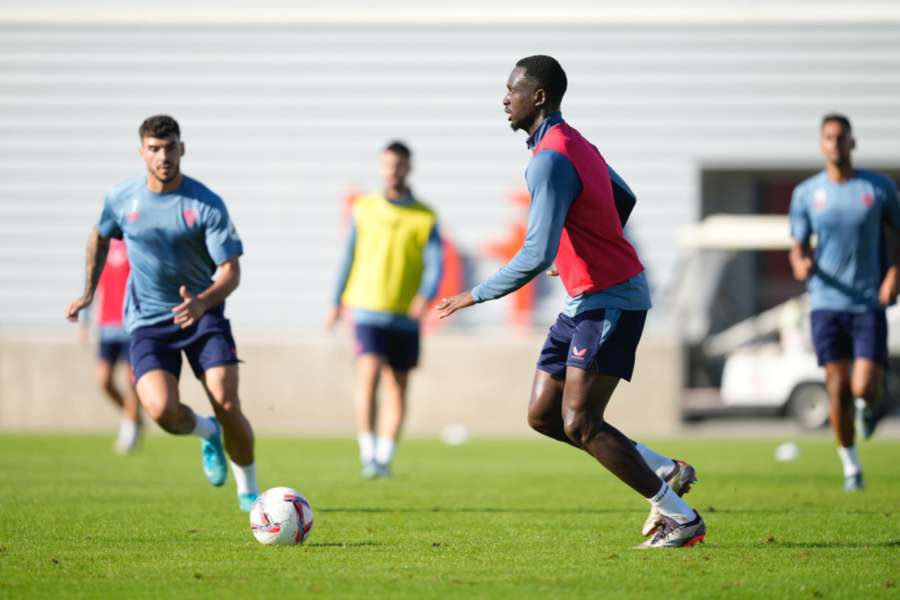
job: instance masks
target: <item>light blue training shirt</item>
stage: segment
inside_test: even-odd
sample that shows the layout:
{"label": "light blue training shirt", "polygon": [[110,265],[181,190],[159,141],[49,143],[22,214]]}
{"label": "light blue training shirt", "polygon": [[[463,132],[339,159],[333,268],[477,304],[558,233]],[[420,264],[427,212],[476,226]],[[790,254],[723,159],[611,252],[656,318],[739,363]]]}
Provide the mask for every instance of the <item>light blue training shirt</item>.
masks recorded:
{"label": "light blue training shirt", "polygon": [[112,189],[107,195],[97,227],[101,236],[125,239],[131,270],[126,293],[125,326],[129,333],[140,327],[161,323],[173,318],[172,309],[183,302],[178,290],[183,284],[191,294],[197,294],[209,288],[218,265],[243,254],[243,246],[222,199],[201,183],[186,176],[176,191],[160,194],[152,192],[146,186],[146,176],[142,175],[128,180]]}
{"label": "light blue training shirt", "polygon": [[814,233],[817,239],[814,255],[815,268],[808,284],[812,310],[832,310],[860,313],[880,308],[879,289],[888,265],[885,254],[883,225],[887,224],[896,229],[900,228],[900,204],[895,183],[886,176],[871,171],[856,170],[853,177],[845,182],[831,181],[824,170],[799,184],[793,191],[790,209],[791,238],[802,244],[808,243]]}

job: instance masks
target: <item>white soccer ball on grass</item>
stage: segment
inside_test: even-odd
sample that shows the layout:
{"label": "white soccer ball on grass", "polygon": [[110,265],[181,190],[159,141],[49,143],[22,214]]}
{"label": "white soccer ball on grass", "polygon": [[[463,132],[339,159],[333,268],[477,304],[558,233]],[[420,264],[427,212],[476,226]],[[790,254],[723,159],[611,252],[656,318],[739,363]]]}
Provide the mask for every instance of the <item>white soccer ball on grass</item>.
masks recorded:
{"label": "white soccer ball on grass", "polygon": [[788,462],[796,460],[799,457],[800,451],[799,447],[793,442],[789,441],[781,444],[775,449],[775,460],[779,462]]}
{"label": "white soccer ball on grass", "polygon": [[256,501],[250,513],[250,524],[255,538],[262,544],[296,545],[301,544],[308,538],[313,526],[313,512],[309,503],[303,495],[295,490],[287,487],[275,487],[263,492]]}

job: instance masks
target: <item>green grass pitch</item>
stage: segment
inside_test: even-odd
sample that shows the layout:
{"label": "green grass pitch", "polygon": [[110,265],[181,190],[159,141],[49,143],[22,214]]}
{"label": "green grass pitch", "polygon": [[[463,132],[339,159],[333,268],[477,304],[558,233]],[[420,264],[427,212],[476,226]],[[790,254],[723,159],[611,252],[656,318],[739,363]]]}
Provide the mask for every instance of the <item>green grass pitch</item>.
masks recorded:
{"label": "green grass pitch", "polygon": [[869,490],[855,496],[842,493],[839,463],[832,443],[824,437],[801,442],[800,458],[788,464],[773,461],[774,441],[670,440],[653,443],[661,451],[692,461],[701,479],[688,498],[708,522],[707,542],[693,549],[634,551],[648,505],[585,456],[563,445],[541,439],[510,441],[478,440],[457,448],[417,439],[402,443],[392,481],[360,481],[354,441],[262,438],[257,445],[261,486],[291,485],[307,495],[315,511],[315,528],[305,546],[265,547],[253,540],[246,515],[237,511],[232,480],[219,490],[208,485],[200,472],[198,440],[151,436],[137,455],[124,458],[112,455],[110,438],[0,435],[0,597],[157,598],[161,597],[456,598],[859,598],[900,597],[900,441],[876,440],[861,448]]}

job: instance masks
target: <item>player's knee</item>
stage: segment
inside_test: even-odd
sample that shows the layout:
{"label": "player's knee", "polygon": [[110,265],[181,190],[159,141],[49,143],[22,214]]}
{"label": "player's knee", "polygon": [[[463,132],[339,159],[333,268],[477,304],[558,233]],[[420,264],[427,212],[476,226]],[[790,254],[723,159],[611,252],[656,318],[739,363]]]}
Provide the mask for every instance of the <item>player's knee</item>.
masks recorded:
{"label": "player's knee", "polygon": [[553,422],[550,416],[544,411],[540,410],[533,404],[528,407],[527,419],[528,425],[534,430],[540,433],[546,433],[552,429]]}
{"label": "player's knee", "polygon": [[96,372],[96,380],[98,385],[102,390],[107,391],[109,387],[113,382],[113,378],[111,369],[107,368],[98,368]]}
{"label": "player's knee", "polygon": [[571,441],[580,446],[588,435],[586,414],[582,411],[570,411],[566,416],[564,420],[564,431],[566,435]]}
{"label": "player's knee", "polygon": [[851,383],[849,378],[838,376],[830,377],[826,382],[826,388],[832,401],[843,402],[847,396],[848,397],[852,395]]}
{"label": "player's knee", "polygon": [[221,417],[230,415],[240,411],[237,394],[224,390],[219,393],[211,392],[210,396],[212,401],[212,406],[217,417]]}
{"label": "player's knee", "polygon": [[550,429],[549,425],[542,415],[537,415],[529,411],[527,419],[528,425],[534,430],[540,433],[545,433]]}
{"label": "player's knee", "polygon": [[570,440],[579,446],[584,448],[591,442],[608,434],[612,431],[612,427],[602,419],[598,420],[590,417],[587,411],[579,411],[571,414],[571,418],[566,418],[564,422],[564,429],[567,436]]}
{"label": "player's knee", "polygon": [[862,398],[869,399],[875,395],[877,388],[875,380],[869,379],[871,380],[858,381],[854,381],[851,386],[851,392],[854,398]]}
{"label": "player's knee", "polygon": [[367,380],[370,379],[377,379],[378,375],[381,371],[381,360],[376,354],[361,354],[356,360],[356,374],[358,378]]}
{"label": "player's knee", "polygon": [[118,391],[112,378],[109,377],[99,379],[99,384],[102,390],[108,395],[112,396],[116,395]]}
{"label": "player's knee", "polygon": [[163,430],[169,433],[179,433],[178,420],[179,422],[179,413],[177,403],[161,402],[159,403],[152,403],[144,407],[147,413]]}

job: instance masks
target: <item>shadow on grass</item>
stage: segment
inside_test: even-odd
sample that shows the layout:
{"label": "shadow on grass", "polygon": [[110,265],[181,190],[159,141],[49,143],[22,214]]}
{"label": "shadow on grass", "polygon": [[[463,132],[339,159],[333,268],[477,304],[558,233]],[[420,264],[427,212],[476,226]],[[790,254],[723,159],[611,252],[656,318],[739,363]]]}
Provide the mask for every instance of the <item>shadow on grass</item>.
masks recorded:
{"label": "shadow on grass", "polygon": [[[710,514],[754,514],[777,515],[801,513],[807,514],[818,513],[832,515],[834,511],[830,506],[809,504],[803,504],[793,508],[745,508],[725,509],[706,507],[705,509],[701,504],[694,507],[704,515],[705,517]],[[893,511],[881,509],[864,510],[858,509],[841,511],[843,514],[868,515],[882,515],[886,517],[893,517]]]}
{"label": "shadow on grass", "polygon": [[392,508],[354,507],[342,508],[316,508],[317,512],[328,513],[479,513],[542,514],[620,514],[645,513],[646,510],[575,508],[552,509],[548,508],[517,508],[475,507],[469,508],[463,507],[445,508],[441,507],[425,508],[408,508],[404,507]]}
{"label": "shadow on grass", "polygon": [[375,547],[384,545],[383,543],[371,541],[366,541],[364,542],[357,542],[347,543],[335,542],[319,543],[313,542],[304,545],[307,546],[322,548],[334,547],[335,548],[346,548],[369,547]]}
{"label": "shadow on grass", "polygon": [[[469,513],[546,514],[630,514],[645,513],[646,509],[600,508],[537,508],[467,507],[434,507],[428,508],[398,507],[348,507],[320,508],[316,507],[317,512],[334,513]],[[729,515],[736,514],[745,515],[749,513],[771,515],[784,515],[798,513],[807,514],[816,510],[807,505],[792,509],[769,509],[765,508],[757,509],[744,508],[736,509],[725,509],[697,506],[697,510],[706,518],[710,515],[716,514]],[[881,510],[851,510],[845,512],[851,514],[892,516],[892,512]],[[820,512],[831,514],[824,506]]]}
{"label": "shadow on grass", "polygon": [[900,540],[895,540],[891,541],[871,543],[837,541],[831,542],[809,542],[775,541],[769,542],[765,541],[742,544],[731,544],[715,545],[720,548],[755,548],[764,547],[770,549],[776,549],[780,548],[789,549],[863,549],[886,548],[900,548]]}

